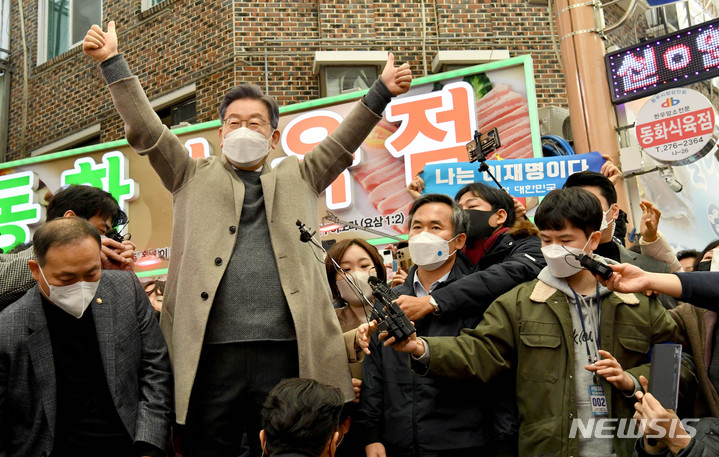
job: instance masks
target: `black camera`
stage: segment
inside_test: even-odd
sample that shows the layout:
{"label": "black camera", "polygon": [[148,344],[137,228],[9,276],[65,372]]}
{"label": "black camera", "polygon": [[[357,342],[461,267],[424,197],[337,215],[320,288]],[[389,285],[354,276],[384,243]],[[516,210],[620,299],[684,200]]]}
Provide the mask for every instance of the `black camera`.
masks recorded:
{"label": "black camera", "polygon": [[416,330],[409,319],[404,312],[395,301],[400,296],[395,292],[384,282],[377,277],[371,276],[369,279],[369,283],[373,290],[372,294],[375,298],[371,313],[372,318],[377,321],[378,331],[388,331],[389,337],[394,337],[396,342],[402,341],[410,337]]}
{"label": "black camera", "polygon": [[118,232],[115,228],[111,229],[105,233],[105,237],[112,239],[118,242],[118,243],[122,243],[125,239],[125,237]]}

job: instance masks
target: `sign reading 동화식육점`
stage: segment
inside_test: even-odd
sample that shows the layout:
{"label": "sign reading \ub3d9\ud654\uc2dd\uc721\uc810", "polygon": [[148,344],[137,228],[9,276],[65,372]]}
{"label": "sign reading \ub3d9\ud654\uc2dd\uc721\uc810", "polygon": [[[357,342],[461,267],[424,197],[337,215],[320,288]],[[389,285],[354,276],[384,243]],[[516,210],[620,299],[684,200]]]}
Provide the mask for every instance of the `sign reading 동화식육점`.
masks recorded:
{"label": "sign reading \ub3d9\ud654\uc2dd\uc721\uc810", "polygon": [[636,136],[639,144],[647,154],[658,162],[669,165],[684,165],[692,163],[707,155],[715,146],[719,129],[715,124],[716,115],[712,104],[703,94],[688,88],[678,88],[664,91],[650,98],[638,113],[635,125]]}
{"label": "sign reading \ub3d9\ud654\uc2dd\uc721\uc810", "polygon": [[[493,158],[500,159],[515,159],[539,156],[541,151],[531,57],[521,56],[503,61],[416,79],[409,93],[394,99],[385,111],[385,116],[355,153],[355,161],[319,198],[318,220],[307,225],[318,227],[329,209],[339,218],[392,235],[406,234],[406,216],[412,201],[405,188],[412,177],[428,163],[467,161],[465,144],[473,138],[474,130],[486,131],[494,127],[498,128],[503,146]],[[30,240],[35,227],[44,221],[45,198],[66,184],[85,184],[101,188],[112,194],[128,214],[129,222],[125,231],[131,233],[139,255],[146,252],[169,252],[172,226],[171,195],[166,191],[146,158],[137,155],[124,140],[0,164],[0,248],[5,249]],[[328,99],[323,99],[282,107],[279,129],[282,133],[281,147],[272,151],[269,158],[271,165],[295,155],[299,160],[339,125],[362,93],[350,93]],[[218,134],[219,120],[172,130],[185,145],[190,156],[197,159],[221,154]],[[344,228],[324,235],[336,239],[350,237],[374,238],[378,235]],[[165,258],[151,268],[167,268]]]}

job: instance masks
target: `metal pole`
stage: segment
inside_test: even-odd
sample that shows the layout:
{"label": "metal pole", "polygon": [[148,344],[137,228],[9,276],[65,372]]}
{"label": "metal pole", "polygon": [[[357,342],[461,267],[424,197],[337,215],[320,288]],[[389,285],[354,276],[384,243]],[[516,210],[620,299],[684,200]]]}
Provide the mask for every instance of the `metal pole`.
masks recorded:
{"label": "metal pole", "polygon": [[[568,99],[575,150],[579,153],[598,151],[619,165],[619,142],[616,117],[610,96],[604,61],[605,50],[604,43],[600,35],[600,5],[599,1],[573,0],[555,0],[555,9],[559,26],[560,46]],[[630,215],[626,188],[623,182],[616,184],[619,207]]]}

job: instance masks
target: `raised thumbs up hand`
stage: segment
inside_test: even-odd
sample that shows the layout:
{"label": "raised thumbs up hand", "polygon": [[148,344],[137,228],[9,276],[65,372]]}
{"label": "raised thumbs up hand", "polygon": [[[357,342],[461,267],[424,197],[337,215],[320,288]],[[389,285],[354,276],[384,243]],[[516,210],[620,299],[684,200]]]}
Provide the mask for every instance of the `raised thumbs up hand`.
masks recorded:
{"label": "raised thumbs up hand", "polygon": [[83,52],[99,62],[106,60],[118,54],[118,44],[117,35],[115,29],[115,21],[109,21],[107,32],[103,32],[101,28],[97,25],[93,25],[86,35],[83,42]]}
{"label": "raised thumbs up hand", "polygon": [[394,57],[393,53],[390,53],[386,64],[381,76],[383,81],[393,96],[399,95],[408,91],[410,87],[412,78],[411,70],[409,64],[405,63],[398,67],[395,67],[394,62]]}

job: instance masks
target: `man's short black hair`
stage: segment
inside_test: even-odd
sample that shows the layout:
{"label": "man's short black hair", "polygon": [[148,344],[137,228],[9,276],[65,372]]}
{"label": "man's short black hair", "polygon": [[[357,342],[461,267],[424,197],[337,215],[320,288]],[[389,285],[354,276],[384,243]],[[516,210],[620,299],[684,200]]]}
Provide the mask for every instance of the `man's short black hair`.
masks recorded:
{"label": "man's short black hair", "polygon": [[414,215],[419,208],[424,205],[430,203],[443,203],[449,206],[452,210],[451,221],[453,225],[453,236],[467,232],[469,225],[469,217],[461,208],[456,201],[447,195],[436,193],[432,193],[430,194],[424,194],[414,201],[410,209],[407,220],[407,226],[411,229],[412,222]]}
{"label": "man's short black hair", "polygon": [[490,204],[493,212],[503,209],[507,212],[507,217],[502,226],[510,227],[515,223],[516,217],[513,199],[503,190],[480,183],[473,183],[465,186],[456,193],[455,200],[458,202],[463,195],[469,192]]}
{"label": "man's short black hair", "polygon": [[572,188],[556,189],[548,193],[537,208],[534,221],[539,230],[563,230],[568,224],[581,230],[589,237],[594,232],[599,230],[603,213],[600,202],[596,196],[581,187]]}
{"label": "man's short black hair", "polygon": [[677,252],[676,256],[679,261],[680,261],[687,258],[692,258],[696,259],[699,255],[700,254],[697,250],[693,249],[685,249],[687,250],[682,250],[678,252]]}
{"label": "man's short black hair", "polygon": [[33,236],[33,246],[36,260],[41,267],[45,265],[47,252],[53,247],[62,246],[79,243],[89,237],[95,240],[98,245],[98,256],[101,246],[101,242],[100,235],[96,227],[86,220],[78,217],[61,217],[44,224],[36,230]]}
{"label": "man's short black hair", "polygon": [[334,433],[338,430],[340,417],[344,402],[344,398],[338,389],[310,379],[296,378],[289,378],[281,381],[269,394],[265,400],[261,414],[261,421],[265,434],[268,452],[272,454],[282,452],[299,452],[314,456],[320,455]]}
{"label": "man's short black hair", "polygon": [[47,221],[62,217],[68,210],[72,210],[77,216],[87,220],[99,214],[104,219],[111,218],[111,225],[114,227],[127,223],[127,216],[116,201],[111,194],[101,189],[85,185],[70,185],[60,190],[54,194],[47,207]]}
{"label": "man's short black hair", "polygon": [[226,110],[229,105],[236,100],[241,99],[250,99],[259,100],[266,105],[270,118],[270,124],[273,129],[277,129],[279,122],[279,109],[277,101],[272,97],[264,94],[261,88],[254,84],[243,84],[233,88],[224,95],[219,109],[220,119],[224,124]]}
{"label": "man's short black hair", "polygon": [[605,176],[603,174],[587,170],[572,174],[568,177],[563,187],[565,188],[576,187],[594,186],[599,188],[601,194],[610,206],[617,203],[617,195],[615,187],[609,179]]}

